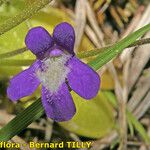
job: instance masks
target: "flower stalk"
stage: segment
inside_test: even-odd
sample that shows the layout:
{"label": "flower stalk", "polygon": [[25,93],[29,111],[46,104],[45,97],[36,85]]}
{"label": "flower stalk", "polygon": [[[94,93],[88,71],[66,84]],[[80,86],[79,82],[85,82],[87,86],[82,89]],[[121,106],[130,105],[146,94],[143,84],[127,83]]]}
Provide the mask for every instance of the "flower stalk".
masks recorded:
{"label": "flower stalk", "polygon": [[[108,46],[100,48],[99,48],[92,50],[82,52],[78,53],[77,54],[78,58],[82,59],[85,58],[95,56],[111,47],[112,46]],[[13,51],[2,54],[0,54],[0,59],[9,58],[15,56],[19,54],[21,54],[29,50],[28,49],[27,47],[26,47],[24,47]],[[127,47],[127,48],[139,46],[143,45],[148,44],[150,43],[150,38],[145,38],[147,39],[141,39],[136,41],[132,44]]]}

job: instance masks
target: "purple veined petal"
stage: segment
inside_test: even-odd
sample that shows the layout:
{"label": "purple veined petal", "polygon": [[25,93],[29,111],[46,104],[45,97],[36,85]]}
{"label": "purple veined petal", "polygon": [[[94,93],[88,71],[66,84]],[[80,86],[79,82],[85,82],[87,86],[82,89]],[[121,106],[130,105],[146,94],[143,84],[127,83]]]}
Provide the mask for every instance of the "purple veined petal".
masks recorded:
{"label": "purple veined petal", "polygon": [[33,66],[31,66],[27,69],[23,71],[17,75],[13,77],[10,81],[10,84],[8,88],[7,89],[7,95],[12,101],[16,101],[23,97],[30,95],[36,90],[40,83],[38,79],[36,78],[35,73],[36,68],[39,67],[39,63],[37,60],[36,62],[31,65]]}
{"label": "purple veined petal", "polygon": [[43,106],[45,110],[48,117],[58,122],[70,120],[74,115],[76,111],[74,103],[70,93],[66,84],[65,82],[64,84],[62,84],[58,91],[56,93],[52,93],[44,87],[42,87],[42,100]]}
{"label": "purple veined petal", "polygon": [[96,96],[99,90],[100,86],[100,78],[98,74],[91,68],[87,65],[80,61],[78,58],[74,57],[68,61],[68,66],[71,70],[69,74],[68,75],[68,79],[67,77],[70,86],[72,90],[76,92],[77,94],[86,99],[90,99]]}
{"label": "purple veined petal", "polygon": [[65,22],[58,24],[55,28],[53,34],[54,41],[60,46],[62,47],[66,50],[71,54],[74,54],[73,48],[74,50],[75,36],[75,32],[73,28],[69,23]]}
{"label": "purple veined petal", "polygon": [[42,27],[37,27],[30,29],[26,36],[25,41],[27,48],[31,50],[33,54],[34,54],[38,57],[37,58],[41,59],[43,58],[46,51],[53,46],[53,40],[51,36],[48,32],[47,30],[46,30]]}

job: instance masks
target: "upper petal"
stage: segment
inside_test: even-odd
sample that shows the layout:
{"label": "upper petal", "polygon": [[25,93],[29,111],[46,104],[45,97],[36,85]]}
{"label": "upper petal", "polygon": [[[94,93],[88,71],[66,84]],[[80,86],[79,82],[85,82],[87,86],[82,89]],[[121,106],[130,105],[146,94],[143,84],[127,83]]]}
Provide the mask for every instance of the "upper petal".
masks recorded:
{"label": "upper petal", "polygon": [[57,92],[58,93],[53,93],[48,90],[44,87],[42,87],[42,102],[45,110],[48,117],[53,119],[53,120],[57,121],[57,122],[70,120],[74,115],[76,111],[75,106],[69,91],[67,86],[64,82],[64,84],[62,84]]}
{"label": "upper petal", "polygon": [[68,79],[67,77],[70,86],[72,90],[74,90],[77,94],[86,99],[90,99],[96,96],[100,87],[100,78],[98,74],[91,68],[87,65],[80,61],[78,58],[74,57],[73,58],[69,60],[68,65],[71,70],[69,74],[68,75]]}
{"label": "upper petal", "polygon": [[51,36],[50,35],[47,30],[46,30],[42,27],[36,27],[31,29],[30,29],[26,36],[25,41],[26,45],[32,52],[34,54],[40,59],[43,58],[46,51],[53,46],[53,40]]}
{"label": "upper petal", "polygon": [[69,53],[74,54],[73,48],[74,50],[75,36],[75,32],[73,28],[69,23],[64,22],[59,24],[55,27],[53,34],[53,37],[55,41],[58,45],[62,47],[69,52]]}
{"label": "upper petal", "polygon": [[11,100],[15,101],[21,98],[32,94],[36,89],[39,85],[40,83],[38,79],[36,78],[35,73],[36,68],[39,66],[38,62],[35,62],[31,67],[23,71],[14,77],[10,80],[10,84],[8,88],[7,89],[7,95]]}

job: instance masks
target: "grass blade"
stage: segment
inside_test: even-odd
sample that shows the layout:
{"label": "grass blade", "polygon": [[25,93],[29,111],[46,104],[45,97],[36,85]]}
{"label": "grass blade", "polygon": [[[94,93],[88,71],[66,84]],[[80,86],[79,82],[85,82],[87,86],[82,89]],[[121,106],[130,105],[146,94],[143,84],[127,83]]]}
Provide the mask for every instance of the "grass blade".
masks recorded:
{"label": "grass blade", "polygon": [[144,34],[150,30],[150,24],[147,25],[141,28],[135,32],[129,35],[125,38],[113,45],[103,52],[99,54],[96,58],[89,63],[89,64],[93,69],[97,70],[105,64],[109,62],[112,59],[122,52],[123,50],[124,49],[130,45],[134,42],[140,37],[144,35]]}
{"label": "grass blade", "polygon": [[19,133],[34,121],[42,116],[44,112],[44,110],[41,103],[41,99],[39,99],[37,100],[27,108],[19,114],[6,125],[0,130],[0,141],[7,141]]}

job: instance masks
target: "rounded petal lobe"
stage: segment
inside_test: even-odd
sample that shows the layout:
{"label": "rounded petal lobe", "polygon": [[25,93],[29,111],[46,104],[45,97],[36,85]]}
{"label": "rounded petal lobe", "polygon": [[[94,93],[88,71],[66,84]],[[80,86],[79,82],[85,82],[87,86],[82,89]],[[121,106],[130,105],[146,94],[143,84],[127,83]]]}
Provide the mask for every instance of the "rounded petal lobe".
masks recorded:
{"label": "rounded petal lobe", "polygon": [[75,106],[69,91],[67,86],[64,82],[64,85],[63,83],[57,92],[58,93],[52,93],[44,87],[42,87],[42,100],[43,106],[45,110],[48,117],[58,122],[70,120],[74,115],[76,111]]}
{"label": "rounded petal lobe", "polygon": [[68,79],[67,77],[70,86],[72,90],[76,92],[77,94],[86,99],[90,99],[96,96],[99,90],[100,86],[100,78],[98,74],[91,68],[87,65],[80,61],[78,58],[74,57],[73,58],[69,60],[68,65],[71,71],[70,72],[68,75]]}
{"label": "rounded petal lobe", "polygon": [[40,59],[42,59],[43,58],[46,51],[53,46],[53,40],[51,36],[50,35],[47,30],[46,30],[42,27],[36,27],[31,29],[30,29],[26,36],[25,41],[27,48],[31,50],[33,54],[34,54]]}
{"label": "rounded petal lobe", "polygon": [[55,28],[53,34],[54,41],[58,44],[56,45],[58,45],[62,47],[66,50],[71,54],[74,54],[73,48],[74,50],[75,36],[75,32],[73,28],[69,23],[65,22],[58,24]]}
{"label": "rounded petal lobe", "polygon": [[40,83],[38,79],[36,78],[35,73],[36,67],[38,67],[38,63],[36,61],[31,67],[23,71],[14,77],[10,80],[10,84],[8,88],[7,89],[7,95],[12,101],[16,101],[23,97],[30,95],[34,92],[39,85]]}

